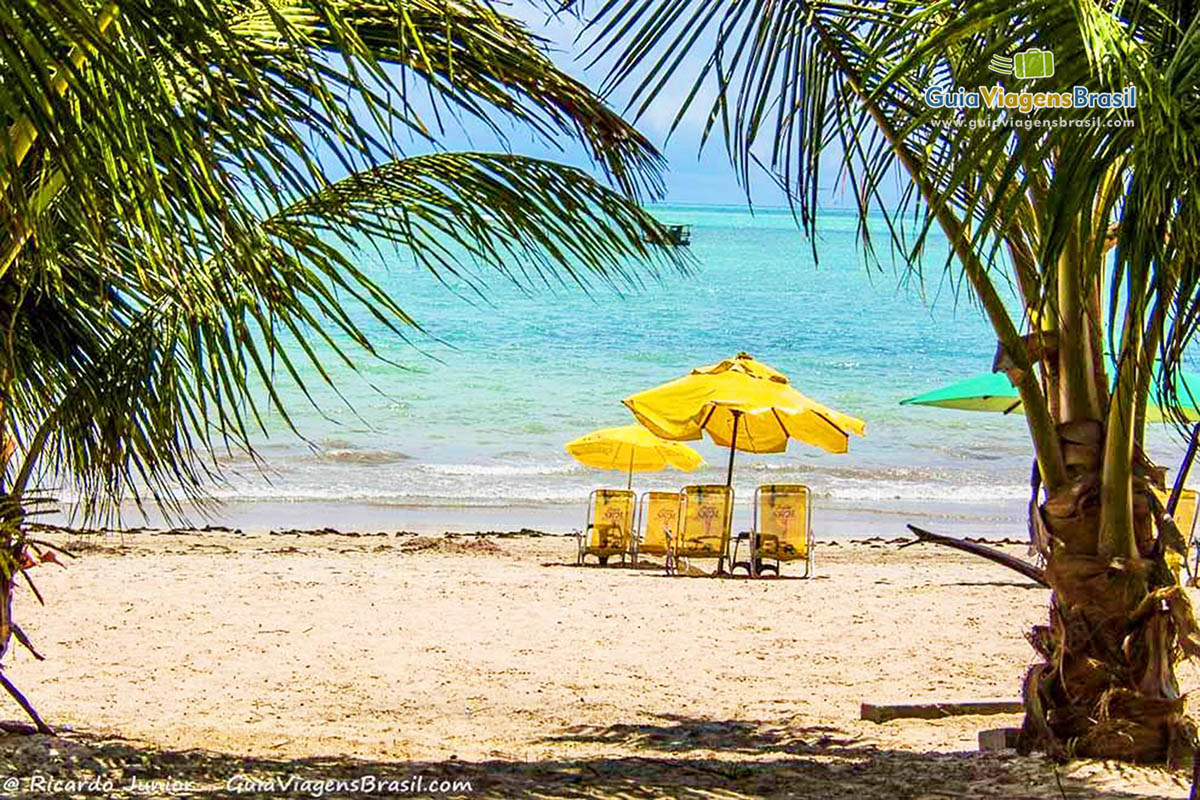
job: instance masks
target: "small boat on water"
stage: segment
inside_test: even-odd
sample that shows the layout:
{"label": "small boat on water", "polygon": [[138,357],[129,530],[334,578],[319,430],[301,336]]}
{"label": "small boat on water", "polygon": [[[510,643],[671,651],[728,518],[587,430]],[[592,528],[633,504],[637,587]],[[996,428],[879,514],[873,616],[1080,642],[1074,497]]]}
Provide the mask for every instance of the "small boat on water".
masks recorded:
{"label": "small boat on water", "polygon": [[667,237],[670,244],[677,246],[688,246],[691,242],[691,230],[690,226],[679,224],[667,226]]}

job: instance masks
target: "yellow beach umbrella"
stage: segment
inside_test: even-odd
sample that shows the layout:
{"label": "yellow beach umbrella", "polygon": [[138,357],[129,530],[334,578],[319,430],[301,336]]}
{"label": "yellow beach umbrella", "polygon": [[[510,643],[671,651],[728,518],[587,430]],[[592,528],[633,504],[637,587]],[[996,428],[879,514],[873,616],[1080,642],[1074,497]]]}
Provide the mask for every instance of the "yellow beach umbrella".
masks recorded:
{"label": "yellow beach umbrella", "polygon": [[669,466],[684,472],[691,472],[704,464],[704,458],[690,447],[676,441],[666,441],[639,424],[597,430],[565,444],[566,451],[581,463],[594,468],[625,471],[629,473],[629,487],[632,487],[632,473],[659,471]]}
{"label": "yellow beach umbrella", "polygon": [[727,483],[731,483],[735,450],[759,453],[784,452],[791,438],[813,445],[832,453],[846,453],[850,434],[865,436],[865,423],[861,420],[818,403],[796,390],[785,375],[742,352],[734,358],[693,370],[690,374],[653,389],[629,396],[623,402],[647,429],[662,438],[679,441],[700,439],[705,431],[717,445],[731,447]]}

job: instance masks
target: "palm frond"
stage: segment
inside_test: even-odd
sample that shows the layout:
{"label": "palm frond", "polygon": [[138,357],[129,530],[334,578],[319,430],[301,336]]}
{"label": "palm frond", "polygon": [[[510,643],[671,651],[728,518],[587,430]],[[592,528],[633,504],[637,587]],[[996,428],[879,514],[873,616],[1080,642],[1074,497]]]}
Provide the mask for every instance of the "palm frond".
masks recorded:
{"label": "palm frond", "polygon": [[[264,432],[267,408],[291,424],[279,385],[293,384],[314,402],[308,374],[333,387],[328,361],[336,359],[357,371],[355,351],[376,354],[378,342],[363,321],[368,317],[401,339],[417,323],[361,264],[380,242],[391,242],[439,277],[458,275],[483,284],[492,273],[528,286],[549,283],[629,285],[688,265],[686,254],[668,246],[664,228],[634,202],[575,168],[510,154],[438,153],[403,159],[354,174],[230,236],[231,247],[199,261],[180,260],[167,280],[137,280],[152,241],[115,217],[106,234],[107,250],[124,258],[120,271],[106,273],[84,235],[54,258],[63,267],[59,279],[18,285],[11,277],[0,284],[11,292],[3,317],[20,352],[12,364],[14,389],[5,410],[21,442],[14,491],[19,495],[28,486],[73,486],[88,519],[114,510],[126,499],[152,502],[175,517],[205,500],[207,487],[222,478],[221,453],[254,454],[254,437]],[[67,216],[59,221],[61,235],[71,230]]]}
{"label": "palm frond", "polygon": [[[919,276],[928,233],[944,214],[959,221],[990,285],[1012,284],[1030,313],[1046,320],[1057,314],[1059,285],[1105,285],[1111,314],[1132,296],[1139,307],[1164,309],[1154,340],[1166,372],[1176,370],[1196,323],[1193,233],[1184,226],[1193,218],[1199,118],[1193,76],[1200,73],[1200,23],[1191,4],[1143,1],[1117,4],[1036,0],[945,0],[933,3],[846,3],[808,0],[738,4],[609,0],[592,8],[581,2],[567,4],[588,19],[588,53],[609,67],[608,92],[625,92],[635,116],[666,100],[668,87],[691,86],[677,105],[677,121],[696,103],[708,103],[704,139],[720,138],[741,181],[748,183],[759,170],[788,191],[805,231],[815,235],[819,197],[826,196],[822,165],[833,162],[860,210],[860,232],[868,253],[873,250],[867,214],[882,214],[894,245]],[[1137,109],[1053,110],[1060,127],[1030,127],[1034,115],[983,108],[933,109],[924,100],[925,90],[998,86],[1011,90],[1086,88],[1091,91],[1137,90]],[[1054,52],[1054,82],[1041,85],[992,72],[992,59],[1035,47]],[[1109,347],[1119,352],[1123,320],[1108,317]],[[1105,255],[1109,229],[1118,222],[1118,258],[1111,265]],[[699,49],[709,55],[697,70],[684,56]],[[899,173],[908,185],[898,196],[890,189]]]}

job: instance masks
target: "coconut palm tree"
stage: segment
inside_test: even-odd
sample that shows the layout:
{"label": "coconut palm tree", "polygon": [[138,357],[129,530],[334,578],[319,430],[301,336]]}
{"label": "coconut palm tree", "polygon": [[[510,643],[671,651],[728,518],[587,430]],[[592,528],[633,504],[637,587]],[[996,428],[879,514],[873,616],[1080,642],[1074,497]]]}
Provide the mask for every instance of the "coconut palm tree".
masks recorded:
{"label": "coconut palm tree", "polygon": [[[1041,484],[1030,504],[1030,533],[1042,552],[1053,591],[1048,624],[1036,627],[1029,638],[1042,660],[1025,676],[1023,746],[1055,753],[1161,761],[1195,742],[1174,670],[1179,657],[1200,652],[1196,623],[1175,573],[1185,544],[1151,488],[1164,486],[1164,473],[1141,450],[1151,379],[1158,374],[1164,406],[1179,408],[1171,388],[1200,316],[1198,233],[1200,18],[1194,3],[959,0],[846,3],[811,0],[747,3],[611,0],[593,9],[575,4],[590,20],[589,52],[609,70],[608,90],[626,92],[634,118],[672,94],[681,97],[677,121],[696,106],[708,114],[703,139],[721,138],[742,181],[762,175],[787,189],[804,230],[815,235],[823,177],[831,165],[858,204],[865,252],[874,254],[868,213],[882,215],[891,242],[918,276],[924,263],[942,263],[983,309],[999,338],[995,369],[1005,371],[1021,394]],[[988,88],[1010,91],[1136,92],[1137,106],[1030,110],[940,106],[926,91]],[[1032,48],[1053,53],[1054,77],[1038,80],[1014,70],[1012,58]],[[950,253],[927,249],[931,229],[945,233]],[[886,190],[898,172],[906,178],[899,199]],[[1010,286],[1021,302],[1014,311],[1002,299]],[[1060,125],[1036,127],[1029,121],[1052,119]]]}
{"label": "coconut palm tree", "polygon": [[[15,0],[0,7],[0,436],[4,466],[0,494],[0,655],[13,635],[32,648],[11,617],[12,592],[20,575],[54,551],[28,536],[23,523],[54,485],[76,491],[86,519],[104,518],[128,499],[181,515],[220,474],[219,453],[254,453],[252,438],[268,412],[290,419],[278,384],[291,380],[311,398],[304,373],[331,383],[327,363],[377,354],[363,317],[401,338],[416,330],[414,319],[357,265],[363,252],[382,243],[398,246],[437,276],[477,286],[489,272],[513,281],[615,282],[685,264],[639,200],[659,194],[662,159],[649,143],[589,90],[551,64],[539,39],[484,0],[53,0]],[[606,181],[573,167],[508,152],[447,152],[438,145],[446,127],[466,118],[491,129],[501,141],[514,126],[549,144],[574,142],[589,154]]]}

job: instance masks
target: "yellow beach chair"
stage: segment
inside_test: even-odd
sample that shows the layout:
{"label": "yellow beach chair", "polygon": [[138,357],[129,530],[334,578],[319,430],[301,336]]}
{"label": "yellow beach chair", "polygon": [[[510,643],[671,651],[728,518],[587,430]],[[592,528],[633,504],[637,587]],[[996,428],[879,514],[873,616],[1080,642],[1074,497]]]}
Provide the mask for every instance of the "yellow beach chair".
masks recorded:
{"label": "yellow beach chair", "polygon": [[678,528],[678,518],[680,507],[680,494],[672,492],[650,491],[643,494],[639,502],[640,530],[636,551],[638,557],[644,554],[669,558],[671,554],[671,541]]}
{"label": "yellow beach chair", "polygon": [[751,561],[738,562],[737,556],[742,542],[751,543],[751,537],[756,537],[750,549],[750,557],[758,562],[756,573],[760,574],[765,570],[772,570],[778,577],[782,562],[805,561],[804,577],[811,577],[813,570],[813,537],[811,525],[811,492],[807,486],[795,484],[760,485],[755,491],[753,531],[737,536],[731,571],[741,566],[751,573]]}
{"label": "yellow beach chair", "polygon": [[[1197,514],[1198,494],[1196,490],[1184,488],[1181,493],[1173,518],[1185,545],[1184,562],[1182,566],[1187,567],[1186,559],[1188,551],[1195,548],[1196,552],[1196,566],[1187,570],[1193,582],[1200,568],[1200,549],[1195,540],[1194,532]],[[1152,488],[1153,492],[1164,509],[1169,499],[1169,493]],[[1174,570],[1177,577],[1179,573],[1179,564],[1174,564]]]}
{"label": "yellow beach chair", "polygon": [[732,488],[725,485],[691,485],[684,488],[680,494],[679,505],[679,531],[673,542],[672,553],[676,566],[680,559],[704,559],[715,558],[718,562],[717,575],[724,574],[728,555],[734,496]]}
{"label": "yellow beach chair", "polygon": [[1198,500],[1200,496],[1196,490],[1190,489],[1183,489],[1174,516],[1176,524],[1185,541],[1189,543],[1193,541],[1197,515]]}
{"label": "yellow beach chair", "polygon": [[585,531],[578,535],[578,564],[583,565],[587,555],[595,556],[601,565],[606,565],[610,557],[619,555],[623,565],[627,554],[632,553],[636,499],[633,491],[612,489],[597,489],[590,493]]}
{"label": "yellow beach chair", "polygon": [[[1189,585],[1194,585],[1200,572],[1200,543],[1196,540],[1195,530],[1197,519],[1197,510],[1200,503],[1200,493],[1191,489],[1184,489],[1181,493],[1174,517],[1177,526],[1187,546],[1195,551],[1196,555],[1195,566],[1190,572],[1190,580]],[[1187,566],[1185,553],[1183,566]]]}

